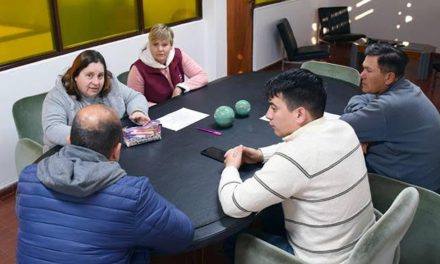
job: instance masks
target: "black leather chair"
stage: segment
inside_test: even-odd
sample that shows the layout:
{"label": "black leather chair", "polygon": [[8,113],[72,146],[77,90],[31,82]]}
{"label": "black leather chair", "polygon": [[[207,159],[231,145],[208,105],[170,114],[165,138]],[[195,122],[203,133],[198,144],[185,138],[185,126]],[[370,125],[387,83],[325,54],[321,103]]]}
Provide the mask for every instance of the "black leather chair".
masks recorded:
{"label": "black leather chair", "polygon": [[296,40],[289,22],[285,17],[277,24],[277,28],[283,43],[285,51],[282,61],[282,70],[284,70],[284,63],[299,63],[305,61],[314,59],[315,60],[327,59],[330,55],[330,49],[329,45],[314,45],[298,47]]}
{"label": "black leather chair", "polygon": [[348,10],[347,6],[338,6],[334,7],[322,7],[318,9],[318,13],[320,24],[319,33],[321,41],[331,43],[340,42],[355,41],[366,36],[365,34],[351,33],[350,26]]}

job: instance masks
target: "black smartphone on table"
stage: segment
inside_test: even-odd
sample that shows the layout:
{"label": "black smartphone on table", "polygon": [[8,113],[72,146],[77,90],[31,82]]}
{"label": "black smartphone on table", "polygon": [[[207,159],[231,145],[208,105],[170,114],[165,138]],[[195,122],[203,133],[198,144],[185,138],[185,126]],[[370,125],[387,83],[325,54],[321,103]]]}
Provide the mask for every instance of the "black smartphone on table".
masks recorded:
{"label": "black smartphone on table", "polygon": [[223,163],[224,161],[224,156],[226,152],[227,151],[214,147],[210,147],[201,151],[201,154],[206,156]]}

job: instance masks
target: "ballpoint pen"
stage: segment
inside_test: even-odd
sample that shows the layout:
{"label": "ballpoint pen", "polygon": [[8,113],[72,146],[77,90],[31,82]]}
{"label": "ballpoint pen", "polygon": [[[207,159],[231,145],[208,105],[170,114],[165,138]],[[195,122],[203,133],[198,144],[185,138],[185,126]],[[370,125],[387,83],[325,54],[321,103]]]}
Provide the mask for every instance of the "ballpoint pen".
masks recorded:
{"label": "ballpoint pen", "polygon": [[222,134],[221,132],[211,129],[206,128],[202,128],[198,127],[197,130],[206,132],[217,136],[221,136]]}

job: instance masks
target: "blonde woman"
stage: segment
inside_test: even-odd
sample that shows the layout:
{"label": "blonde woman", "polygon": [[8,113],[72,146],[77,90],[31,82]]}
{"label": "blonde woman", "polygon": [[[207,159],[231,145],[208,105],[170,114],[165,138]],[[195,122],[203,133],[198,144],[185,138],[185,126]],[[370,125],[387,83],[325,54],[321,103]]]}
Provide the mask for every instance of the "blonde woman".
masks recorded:
{"label": "blonde woman", "polygon": [[164,24],[155,24],[149,33],[148,42],[139,55],[139,59],[132,64],[128,77],[127,85],[135,90],[144,94],[150,104],[154,104],[163,102],[173,97],[178,96],[193,89],[197,89],[207,84],[208,80],[207,74],[194,60],[181,50],[173,46],[173,41],[174,35],[172,30]]}

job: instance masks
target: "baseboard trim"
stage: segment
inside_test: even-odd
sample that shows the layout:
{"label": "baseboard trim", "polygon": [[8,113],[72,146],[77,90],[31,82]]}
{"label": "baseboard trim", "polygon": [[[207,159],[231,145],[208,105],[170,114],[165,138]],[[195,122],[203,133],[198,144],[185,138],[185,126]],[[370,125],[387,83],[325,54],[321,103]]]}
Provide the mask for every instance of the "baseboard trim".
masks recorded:
{"label": "baseboard trim", "polygon": [[277,61],[258,70],[257,70],[258,72],[263,71],[268,71],[277,70],[281,71],[281,60]]}
{"label": "baseboard trim", "polygon": [[1,189],[0,190],[0,200],[3,200],[10,197],[10,196],[15,195],[17,187],[17,182],[15,182]]}

